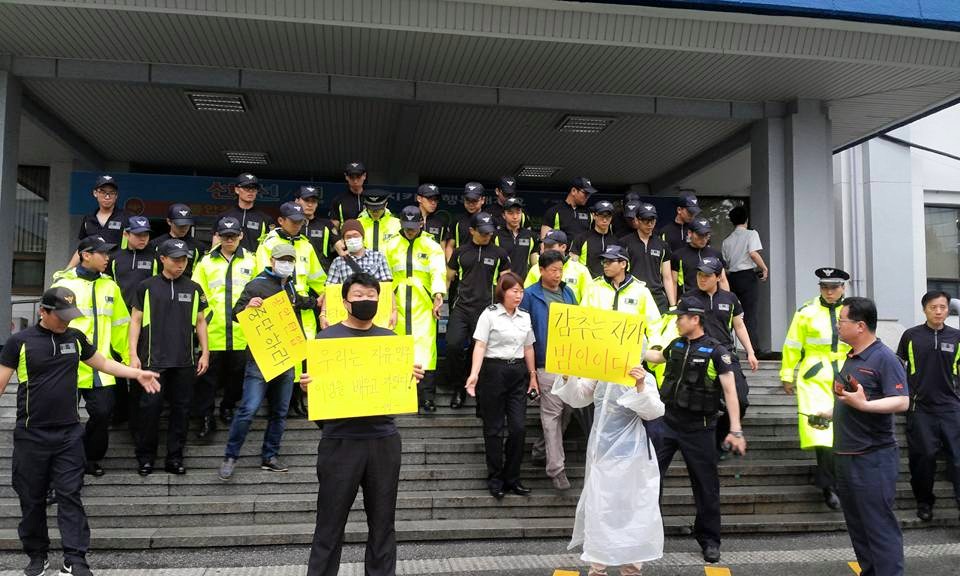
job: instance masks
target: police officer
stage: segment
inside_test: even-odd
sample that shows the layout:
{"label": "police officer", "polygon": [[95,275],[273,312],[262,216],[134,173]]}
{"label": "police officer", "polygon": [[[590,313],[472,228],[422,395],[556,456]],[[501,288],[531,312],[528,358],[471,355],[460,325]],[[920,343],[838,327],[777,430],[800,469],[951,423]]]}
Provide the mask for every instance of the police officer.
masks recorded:
{"label": "police officer", "polygon": [[658,232],[661,239],[668,243],[671,250],[675,252],[687,244],[690,230],[690,225],[701,211],[697,197],[691,193],[682,193],[676,200],[676,207],[674,220],[663,225]]}
{"label": "police officer", "polygon": [[611,225],[615,208],[611,202],[602,200],[595,203],[592,207],[592,224],[590,229],[574,238],[570,249],[571,257],[587,266],[592,276],[596,277],[603,273],[603,268],[600,256],[605,250],[608,245],[617,244]]}
{"label": "police officer", "polygon": [[363,227],[365,232],[364,239],[364,245],[375,251],[381,252],[385,251],[389,241],[400,233],[400,220],[392,214],[387,205],[389,193],[382,190],[364,190],[362,197],[365,208],[356,219]]}
{"label": "police officer", "polygon": [[435,184],[429,183],[424,183],[419,186],[416,193],[416,201],[421,213],[421,217],[424,223],[423,228],[423,232],[430,235],[434,241],[442,245],[447,234],[448,225],[446,220],[438,214],[439,202],[441,196],[439,188]]}
{"label": "police officer", "polygon": [[484,309],[492,303],[494,288],[500,275],[511,267],[509,257],[505,250],[492,242],[496,229],[492,216],[484,212],[479,212],[473,216],[469,229],[471,237],[470,241],[458,247],[447,261],[447,282],[448,288],[455,277],[459,280],[452,304],[446,332],[447,384],[454,392],[450,406],[455,409],[462,407],[466,393],[464,386],[468,357],[468,349],[472,349],[472,336],[476,328],[477,320]]}
{"label": "police officer", "polygon": [[203,440],[217,429],[214,417],[215,391],[219,386],[224,392],[219,411],[220,418],[226,425],[231,422],[234,409],[242,394],[243,369],[245,362],[246,339],[240,325],[233,317],[233,307],[239,298],[244,287],[253,277],[256,263],[254,254],[242,247],[243,231],[242,224],[235,218],[227,216],[219,220],[215,229],[221,243],[208,252],[194,269],[192,280],[199,285],[205,294],[208,307],[207,319],[208,345],[210,352],[210,363],[207,372],[198,378],[194,392],[194,410],[203,420],[197,436]]}
{"label": "police officer", "polygon": [[162,267],[159,262],[159,247],[168,240],[173,239],[179,240],[188,249],[187,260],[187,267],[184,273],[188,278],[192,273],[193,267],[199,259],[201,252],[199,245],[194,238],[192,232],[194,221],[191,209],[185,204],[176,203],[168,207],[167,223],[169,227],[169,233],[158,236],[151,241],[150,246],[157,252],[158,270]]}
{"label": "police officer", "polygon": [[654,234],[657,218],[657,212],[654,205],[642,202],[628,201],[624,208],[624,218],[631,223],[631,232],[619,238],[618,243],[629,251],[630,257],[630,274],[644,282],[656,301],[661,314],[665,313],[669,307],[675,305],[677,300],[677,286],[672,277],[671,266],[672,251],[666,242]]}
{"label": "police officer", "polygon": [[521,227],[524,218],[523,209],[523,201],[518,198],[512,197],[507,199],[503,205],[502,217],[504,224],[498,228],[495,238],[495,243],[506,250],[510,258],[511,270],[521,278],[525,277],[531,267],[535,265],[537,259],[538,243],[538,236],[530,229]]}
{"label": "police officer", "polygon": [[636,218],[625,216],[629,205],[636,205],[641,204],[641,193],[634,191],[629,191],[624,194],[622,202],[620,203],[614,216],[612,227],[614,232],[618,238],[631,234],[636,228]]}
{"label": "police officer", "polygon": [[[517,197],[516,184],[516,180],[511,176],[504,176],[500,178],[495,187],[495,196],[494,201],[485,203],[486,211],[492,215],[498,228],[501,229],[507,225],[504,219],[504,213],[506,209],[506,203],[508,199]],[[521,203],[520,227],[527,228],[527,217],[525,213],[522,209],[523,205]]]}
{"label": "police officer", "polygon": [[254,253],[269,231],[273,219],[267,214],[255,208],[255,203],[262,188],[257,177],[250,173],[243,173],[237,176],[233,188],[233,192],[237,197],[237,205],[221,214],[220,217],[231,217],[240,222],[243,234],[241,247],[246,251]]}
{"label": "police officer", "polygon": [[[583,302],[592,281],[592,276],[585,265],[570,258],[567,253],[569,241],[567,235],[559,230],[551,230],[542,240],[542,251],[553,250],[560,252],[564,258],[562,280],[574,293],[578,302]],[[531,266],[524,283],[526,288],[536,283],[540,278],[541,271],[539,266]]]}
{"label": "police officer", "polygon": [[[78,240],[94,235],[102,236],[110,244],[120,245],[122,240],[121,234],[129,216],[122,209],[118,208],[118,185],[113,177],[109,175],[103,175],[98,177],[94,184],[92,194],[96,201],[98,206],[97,210],[84,216],[81,223]],[[69,269],[79,264],[79,255],[75,253],[68,265]]]}
{"label": "police officer", "polygon": [[366,169],[362,162],[356,161],[346,165],[344,175],[347,185],[347,190],[334,198],[330,208],[329,216],[338,230],[345,220],[357,219],[363,209],[361,196],[363,192],[367,174]]}
{"label": "police officer", "polygon": [[16,423],[13,436],[12,485],[19,498],[22,516],[18,529],[23,549],[31,560],[23,572],[26,576],[41,576],[48,567],[49,540],[46,511],[48,489],[52,487],[57,493],[58,523],[64,560],[60,574],[87,576],[92,574],[86,562],[90,533],[81,497],[85,460],[82,428],[77,407],[79,365],[82,361],[89,372],[116,377],[136,379],[150,394],[159,390],[156,373],[132,368],[118,363],[101,355],[81,331],[67,326],[83,315],[76,305],[77,295],[63,286],[48,289],[41,297],[39,323],[10,336],[0,352],[0,395],[5,389],[16,369],[18,375]]}
{"label": "police officer", "polygon": [[618,245],[609,245],[601,255],[604,273],[592,281],[581,304],[587,306],[607,310],[620,311],[640,316],[644,319],[646,330],[658,322],[661,316],[650,292],[643,283],[627,273],[629,256],[625,249]]}
{"label": "police officer", "polygon": [[418,384],[419,407],[425,412],[435,412],[435,372],[437,360],[437,322],[446,292],[446,276],[443,249],[432,237],[422,231],[423,223],[421,210],[416,206],[407,206],[401,212],[401,234],[390,242],[387,252],[387,258],[392,271],[397,312],[396,334],[414,336],[415,362],[423,367],[425,374]]}
{"label": "police officer", "polygon": [[799,414],[798,423],[801,449],[815,449],[817,460],[815,483],[823,492],[825,503],[832,509],[839,509],[840,503],[837,497],[832,446],[834,439],[833,427],[812,422],[811,417],[831,408],[833,404],[833,384],[844,362],[849,346],[840,340],[836,325],[844,294],[844,283],[850,278],[849,274],[839,268],[820,268],[814,272],[819,280],[820,296],[804,303],[794,315],[783,345],[780,379],[787,394],[796,394]]}
{"label": "police officer", "polygon": [[[170,404],[165,471],[179,475],[187,473],[183,463],[183,450],[187,433],[189,409],[195,377],[205,373],[210,362],[207,337],[206,298],[201,287],[186,276],[190,247],[181,239],[167,239],[158,249],[162,269],[160,273],[140,283],[131,313],[129,340],[131,365],[137,367],[143,365],[159,373],[164,395],[141,395],[138,410],[139,429],[136,448],[139,475],[144,476],[152,474],[157,450],[161,412],[165,395]],[[199,358],[194,355],[197,342],[201,350]]]}
{"label": "police officer", "polygon": [[958,363],[960,359],[960,331],[944,324],[949,312],[950,297],[945,291],[933,290],[923,295],[921,303],[926,322],[905,331],[901,337],[896,354],[905,362],[910,391],[911,407],[907,414],[907,436],[912,489],[917,505],[917,517],[924,521],[932,521],[935,496],[933,491],[938,451],[942,450],[946,453],[956,501],[960,504],[960,391],[958,387]]}
{"label": "police officer", "polygon": [[332,220],[321,217],[317,214],[320,191],[316,186],[301,186],[295,194],[295,202],[302,207],[306,219],[302,232],[309,240],[324,270],[328,269],[332,261],[337,255],[335,248],[336,243],[339,238]]}
{"label": "police officer", "polygon": [[[894,413],[907,411],[910,404],[906,373],[898,357],[876,337],[877,311],[874,303],[867,298],[852,297],[845,299],[837,321],[839,337],[851,348],[833,389],[837,397],[832,413],[836,433],[834,446],[838,492],[849,535],[863,575],[900,576],[904,573],[904,555],[901,528],[894,511],[900,455],[895,434]],[[821,416],[831,415],[826,410]]]}
{"label": "police officer", "polygon": [[[678,248],[671,247],[673,254],[671,261],[671,271],[674,285],[677,286],[678,294],[682,295],[697,289],[696,275],[700,264],[704,258],[713,257],[721,261],[726,265],[720,252],[709,246],[711,234],[711,226],[708,220],[702,218],[698,218],[689,223],[689,242]],[[730,290],[725,271],[721,271],[720,280],[720,286],[725,290]]]}
{"label": "police officer", "polygon": [[644,356],[646,362],[667,363],[661,393],[666,410],[657,434],[653,435],[661,476],[665,477],[677,449],[681,452],[692,484],[697,512],[693,530],[706,562],[715,563],[720,560],[720,491],[715,433],[717,417],[723,398],[730,414],[730,430],[724,441],[734,453],[746,453],[746,442],[741,427],[736,386],[731,369],[733,355],[716,340],[706,335],[704,330],[706,310],[705,303],[692,295],[681,299],[676,308],[668,313],[677,315],[677,326],[680,336],[661,350],[648,350]]}
{"label": "police officer", "polygon": [[464,186],[463,199],[463,204],[466,214],[458,218],[452,227],[448,229],[444,245],[446,258],[449,260],[454,250],[462,245],[468,244],[471,238],[470,229],[474,216],[481,212],[485,199],[485,188],[478,182],[469,182]]}
{"label": "police officer", "polygon": [[590,213],[584,209],[590,198],[596,191],[589,179],[581,176],[573,179],[568,192],[564,200],[549,208],[543,216],[540,232],[541,239],[552,229],[558,229],[564,232],[568,238],[575,238],[580,234],[587,231],[590,227]]}
{"label": "police officer", "polygon": [[[54,273],[52,286],[68,288],[76,295],[75,305],[85,314],[71,322],[71,327],[81,331],[96,350],[106,357],[110,357],[112,351],[117,353],[121,358],[128,359],[128,344],[127,337],[129,314],[119,287],[105,272],[109,263],[109,254],[115,245],[107,243],[99,236],[88,236],[79,243],[77,251],[81,258],[80,266]],[[116,383],[113,376],[95,371],[85,364],[79,367],[77,386],[84,401],[89,417],[85,428],[84,445],[87,463],[86,473],[96,476],[102,476],[104,471],[100,464],[106,453],[109,442],[109,430],[115,399],[114,387]]]}

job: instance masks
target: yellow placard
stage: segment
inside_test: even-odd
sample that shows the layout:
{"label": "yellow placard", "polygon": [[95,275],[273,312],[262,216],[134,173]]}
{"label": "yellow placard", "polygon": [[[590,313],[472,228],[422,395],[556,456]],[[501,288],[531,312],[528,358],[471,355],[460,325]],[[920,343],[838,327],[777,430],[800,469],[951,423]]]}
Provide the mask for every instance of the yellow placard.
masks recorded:
{"label": "yellow placard", "polygon": [[[331,284],[326,286],[325,296],[326,316],[327,322],[331,325],[343,321],[348,316],[342,301],[342,284]],[[387,329],[392,308],[392,282],[380,282],[380,289],[377,313],[373,320],[374,324]]]}
{"label": "yellow placard", "polygon": [[260,308],[248,308],[237,315],[251,352],[264,378],[268,381],[303,361],[306,357],[307,349],[305,337],[286,292],[280,292],[264,300]]}
{"label": "yellow placard", "polygon": [[312,420],[410,413],[416,413],[418,408],[416,381],[413,377],[414,355],[413,336],[376,336],[372,337],[333,338],[308,341],[307,371],[313,378],[308,390],[308,416]]}
{"label": "yellow placard", "polygon": [[574,305],[554,303],[550,306],[546,353],[546,371],[557,374],[572,375],[617,383],[631,386],[635,385],[635,380],[628,375],[632,368],[641,364],[644,333],[644,319],[638,315]]}

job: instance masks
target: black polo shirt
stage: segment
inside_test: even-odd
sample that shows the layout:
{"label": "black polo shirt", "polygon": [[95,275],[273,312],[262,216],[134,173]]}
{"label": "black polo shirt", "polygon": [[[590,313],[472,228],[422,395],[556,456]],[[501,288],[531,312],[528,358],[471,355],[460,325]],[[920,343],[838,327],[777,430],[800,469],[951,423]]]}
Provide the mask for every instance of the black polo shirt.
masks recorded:
{"label": "black polo shirt", "polygon": [[733,319],[744,313],[739,299],[731,292],[718,288],[716,292],[712,295],[698,289],[693,291],[692,295],[699,297],[706,305],[706,314],[704,328],[707,335],[717,340],[729,350],[734,350],[733,327]]}
{"label": "black polo shirt", "polygon": [[930,413],[960,412],[960,392],[955,371],[958,360],[957,354],[960,349],[960,330],[945,325],[941,330],[934,330],[925,323],[906,330],[901,337],[897,350],[897,356],[907,364],[906,370],[911,398],[914,405]]}
{"label": "black polo shirt", "polygon": [[195,329],[196,313],[207,309],[207,302],[201,287],[190,279],[185,273],[175,280],[171,280],[161,273],[145,280],[138,287],[133,307],[143,312],[142,326],[137,347],[138,356],[144,368],[156,369],[195,366]]}
{"label": "black polo shirt", "polygon": [[654,233],[663,240],[670,246],[671,250],[675,252],[688,244],[687,239],[688,233],[690,229],[688,224],[678,224],[675,220],[665,224]]}
{"label": "black polo shirt", "polygon": [[510,257],[504,249],[491,243],[485,246],[480,246],[471,241],[454,250],[446,266],[457,272],[458,282],[457,294],[452,306],[480,313],[485,306],[492,304],[495,284],[500,274],[510,268]]}
{"label": "black polo shirt", "polygon": [[468,213],[456,219],[453,225],[446,230],[445,240],[453,240],[455,248],[471,243],[472,239],[469,230],[471,223],[472,215]]}
{"label": "black polo shirt", "polygon": [[[859,354],[849,353],[840,373],[841,382],[835,382],[835,388],[848,378],[859,383],[863,388],[868,401],[893,396],[907,396],[909,392],[906,374],[900,359],[878,339]],[[862,454],[889,447],[896,446],[894,415],[862,412],[837,401],[834,406],[834,452],[838,454]]]}
{"label": "black polo shirt", "polygon": [[647,287],[660,305],[666,304],[665,282],[672,280],[662,278],[662,263],[670,262],[673,252],[665,241],[653,234],[646,243],[640,238],[638,233],[634,232],[620,238],[618,242],[621,246],[627,249],[630,257],[629,268],[630,274],[646,283]]}
{"label": "black polo shirt", "polygon": [[447,238],[448,230],[447,220],[435,213],[427,216],[425,220],[423,231],[433,236],[433,238],[437,243],[441,243]]}
{"label": "black polo shirt", "polygon": [[[188,277],[192,275],[194,265],[198,262],[203,251],[197,241],[193,236],[188,234],[187,236],[175,239],[184,242],[190,251],[187,257],[187,265],[183,275]],[[174,238],[168,233],[152,239],[148,245],[148,249],[152,249],[156,254],[157,269],[158,273],[162,270],[163,266],[158,253],[159,247],[165,241]]]}
{"label": "black polo shirt", "polygon": [[554,229],[562,230],[570,240],[589,230],[591,225],[591,216],[589,210],[584,207],[573,207],[566,203],[566,201],[561,201],[547,209],[542,220],[542,224]]}
{"label": "black polo shirt", "polygon": [[578,257],[580,262],[589,268],[592,277],[603,275],[603,268],[600,256],[604,251],[608,245],[617,244],[618,242],[611,229],[605,234],[601,234],[593,228],[581,234],[572,240],[569,253]]}
{"label": "black polo shirt", "polygon": [[219,215],[218,219],[228,216],[235,218],[240,222],[243,233],[243,237],[239,246],[252,253],[255,253],[259,245],[259,238],[269,233],[271,225],[275,222],[274,218],[262,211],[254,208],[248,209],[242,209],[237,205]]}
{"label": "black polo shirt", "polygon": [[68,327],[64,333],[57,334],[37,324],[9,336],[0,354],[0,365],[17,370],[18,378],[16,424],[17,428],[66,426],[79,423],[77,378],[79,362],[90,359],[97,351],[83,333],[77,329]]}
{"label": "black polo shirt", "polygon": [[111,253],[111,260],[108,271],[120,288],[126,305],[130,309],[135,300],[137,288],[142,281],[156,274],[160,269],[160,265],[157,260],[155,250],[149,247],[142,250],[118,249]]}
{"label": "black polo shirt", "polygon": [[302,235],[308,238],[324,270],[327,270],[334,259],[338,256],[334,246],[339,238],[331,220],[326,218],[316,217],[311,220],[306,220],[301,232]]}
{"label": "black polo shirt", "polygon": [[674,251],[671,261],[671,270],[678,272],[678,281],[681,295],[698,289],[697,280],[697,270],[703,259],[707,257],[714,257],[720,260],[726,269],[727,265],[719,251],[707,246],[701,249],[696,249],[686,244],[684,247]]}
{"label": "black polo shirt", "polygon": [[537,234],[526,228],[518,228],[516,235],[506,228],[499,229],[494,238],[494,242],[506,251],[509,257],[511,271],[517,274],[521,279],[525,279],[530,267],[530,254],[537,252],[539,245]]}
{"label": "black polo shirt", "polygon": [[79,231],[78,239],[82,239],[91,235],[99,235],[108,243],[120,245],[123,239],[122,233],[128,222],[129,215],[125,211],[115,207],[113,211],[108,218],[104,225],[101,225],[97,217],[97,210],[84,216]]}
{"label": "black polo shirt", "polygon": [[334,198],[330,208],[329,216],[331,220],[336,220],[342,225],[346,220],[357,219],[364,208],[362,200],[362,195],[354,194],[349,189]]}

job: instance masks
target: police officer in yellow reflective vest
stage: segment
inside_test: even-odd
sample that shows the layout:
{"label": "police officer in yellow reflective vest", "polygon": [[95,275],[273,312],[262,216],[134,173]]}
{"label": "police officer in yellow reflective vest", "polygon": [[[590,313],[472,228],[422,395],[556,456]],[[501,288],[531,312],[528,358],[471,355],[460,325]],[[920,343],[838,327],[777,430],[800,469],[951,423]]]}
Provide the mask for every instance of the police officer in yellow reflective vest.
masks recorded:
{"label": "police officer in yellow reflective vest", "polygon": [[[71,321],[70,326],[83,332],[95,349],[108,359],[113,349],[127,364],[129,360],[128,333],[129,315],[121,290],[114,280],[104,273],[109,263],[109,252],[116,246],[105,242],[101,236],[93,235],[85,238],[79,243],[77,251],[81,260],[79,266],[55,273],[52,287],[66,287],[76,294],[76,305],[84,315]],[[84,399],[89,418],[85,428],[84,445],[87,460],[86,473],[101,477],[105,472],[100,464],[107,451],[109,438],[109,427],[115,402],[115,379],[112,375],[95,370],[82,362],[78,369],[77,384],[80,394]]]}
{"label": "police officer in yellow reflective vest", "polygon": [[[564,257],[562,280],[574,293],[578,302],[583,303],[584,299],[593,279],[587,266],[570,258],[567,251],[569,242],[567,234],[560,230],[550,230],[542,240],[542,251],[555,250],[560,252]],[[539,281],[541,272],[539,266],[531,266],[524,281],[524,288],[529,287]]]}
{"label": "police officer in yellow reflective vest", "polygon": [[357,218],[363,227],[365,233],[364,240],[364,245],[371,250],[385,252],[390,240],[400,234],[400,220],[390,212],[387,206],[389,193],[382,190],[364,190],[362,197],[365,208]]}
{"label": "police officer in yellow reflective vest", "polygon": [[837,268],[820,268],[814,272],[819,279],[820,296],[803,304],[795,314],[783,345],[780,377],[786,394],[797,394],[799,435],[802,449],[815,449],[817,458],[817,469],[815,484],[822,489],[825,503],[832,509],[839,509],[840,503],[836,494],[833,453],[833,427],[827,422],[811,422],[811,417],[832,409],[834,402],[833,384],[851,347],[838,339],[837,324],[844,294],[844,282],[849,279],[849,274]]}
{"label": "police officer in yellow reflective vest", "polygon": [[401,234],[390,241],[386,251],[386,256],[392,271],[397,309],[396,333],[400,335],[413,335],[415,344],[415,363],[420,364],[425,371],[425,376],[418,384],[418,393],[421,409],[426,412],[435,412],[435,372],[437,360],[437,321],[446,291],[446,269],[443,248],[433,239],[422,231],[423,222],[419,208],[413,205],[404,208],[400,213]]}
{"label": "police officer in yellow reflective vest", "polygon": [[215,391],[219,384],[224,390],[219,412],[221,420],[227,425],[231,422],[234,410],[242,394],[242,384],[244,376],[246,339],[238,322],[234,322],[232,310],[244,287],[253,277],[256,263],[254,254],[242,247],[243,226],[236,218],[228,216],[220,219],[215,227],[220,243],[204,255],[194,270],[192,280],[201,286],[207,299],[208,307],[206,314],[210,363],[207,372],[198,379],[194,391],[194,413],[203,419],[197,436],[203,440],[218,428],[214,416]]}

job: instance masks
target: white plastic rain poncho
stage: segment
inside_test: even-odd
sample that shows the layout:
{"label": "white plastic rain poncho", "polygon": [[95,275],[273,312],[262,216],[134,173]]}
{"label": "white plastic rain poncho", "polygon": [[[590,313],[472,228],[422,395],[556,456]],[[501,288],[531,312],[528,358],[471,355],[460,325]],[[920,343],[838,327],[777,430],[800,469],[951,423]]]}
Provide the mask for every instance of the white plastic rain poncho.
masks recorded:
{"label": "white plastic rain poncho", "polygon": [[642,420],[651,420],[664,415],[664,406],[660,399],[655,379],[648,373],[643,393],[638,393],[635,387],[570,377],[564,382],[559,376],[551,392],[576,409],[591,403],[595,404],[595,416],[588,443],[584,487],[578,504],[573,535],[568,549],[583,544],[582,561],[617,566],[654,560],[663,556],[664,533],[659,504],[660,476],[656,453],[646,433]]}

